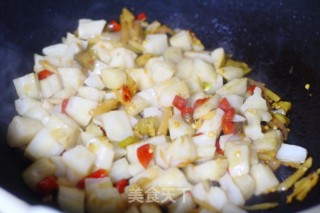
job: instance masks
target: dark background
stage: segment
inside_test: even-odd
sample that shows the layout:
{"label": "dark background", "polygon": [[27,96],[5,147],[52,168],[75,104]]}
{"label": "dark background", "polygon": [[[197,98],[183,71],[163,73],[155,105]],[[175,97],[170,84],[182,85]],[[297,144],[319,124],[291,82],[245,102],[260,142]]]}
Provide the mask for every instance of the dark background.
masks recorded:
{"label": "dark background", "polygon": [[[6,133],[8,124],[15,114],[14,101],[17,97],[12,83],[13,79],[25,74],[32,72],[34,52],[40,54],[43,47],[60,42],[62,37],[76,29],[79,18],[104,19],[109,20],[118,18],[122,8],[127,7],[135,13],[146,12],[150,21],[158,20],[174,28],[181,28],[192,29],[203,42],[209,50],[221,46],[236,59],[243,60],[249,64],[255,70],[250,76],[263,82],[270,88],[278,93],[285,100],[289,100],[294,104],[290,117],[292,122],[288,143],[298,144],[307,148],[314,159],[313,169],[320,167],[320,142],[319,138],[320,128],[320,38],[320,1],[315,0],[303,1],[264,1],[258,0],[222,1],[215,0],[195,1],[161,1],[143,0],[122,1],[118,0],[92,1],[79,1],[75,0],[63,1],[36,0],[32,1],[2,0],[0,4],[0,101],[1,104],[0,117],[1,140],[0,145],[0,161],[2,165],[0,175],[0,186],[32,204],[41,204],[41,199],[26,188],[22,182],[21,173],[28,163],[19,151],[11,149],[6,145]],[[294,212],[320,203],[320,189],[319,184],[302,203],[298,202],[289,205],[285,204],[285,193],[281,193],[270,196],[255,198],[252,202],[282,201],[281,207],[268,212]],[[289,169],[282,169],[277,174],[280,179],[293,171]],[[312,86],[309,90],[304,89],[307,82]]]}

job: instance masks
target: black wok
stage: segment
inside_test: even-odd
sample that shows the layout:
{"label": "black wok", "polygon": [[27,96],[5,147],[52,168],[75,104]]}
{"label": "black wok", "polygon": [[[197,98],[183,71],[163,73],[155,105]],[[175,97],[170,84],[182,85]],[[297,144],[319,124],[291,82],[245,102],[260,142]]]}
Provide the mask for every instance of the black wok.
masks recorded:
{"label": "black wok", "polygon": [[[316,0],[302,1],[259,1],[255,0],[225,1],[208,0],[202,1],[152,1],[142,0],[122,1],[118,0],[110,1],[97,1],[93,2],[76,0],[62,1],[37,0],[31,1],[5,0],[0,2],[0,80],[1,102],[0,118],[1,126],[0,159],[1,165],[0,186],[31,204],[42,204],[41,198],[29,190],[23,183],[20,174],[28,163],[23,157],[19,150],[10,149],[5,142],[7,127],[11,119],[15,114],[14,101],[17,97],[12,83],[12,79],[32,71],[34,53],[40,53],[43,47],[60,42],[60,38],[68,32],[73,32],[76,28],[78,18],[105,19],[109,20],[118,18],[121,8],[127,7],[135,13],[146,12],[151,20],[157,19],[173,28],[183,28],[192,29],[200,38],[209,49],[221,46],[236,59],[245,61],[255,69],[251,76],[256,79],[266,83],[268,87],[280,94],[283,99],[292,101],[293,107],[290,117],[292,122],[288,143],[298,144],[307,148],[314,159],[313,169],[320,168],[320,142],[319,138],[320,128],[320,12],[320,2]],[[320,183],[303,202],[296,202],[289,205],[285,204],[285,194],[283,193],[253,199],[252,202],[282,201],[280,207],[266,212],[296,212],[320,204]],[[291,169],[281,169],[277,174],[280,179],[291,173]],[[309,90],[304,87],[308,82],[311,86]]]}

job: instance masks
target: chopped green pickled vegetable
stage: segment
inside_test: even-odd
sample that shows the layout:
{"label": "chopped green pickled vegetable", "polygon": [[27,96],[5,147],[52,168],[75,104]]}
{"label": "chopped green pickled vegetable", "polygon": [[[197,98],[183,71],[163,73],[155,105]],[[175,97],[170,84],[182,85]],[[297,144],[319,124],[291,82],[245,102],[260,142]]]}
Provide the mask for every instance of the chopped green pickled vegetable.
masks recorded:
{"label": "chopped green pickled vegetable", "polygon": [[277,190],[280,191],[285,191],[289,189],[292,185],[303,176],[312,165],[312,159],[310,156],[295,172],[281,183],[278,185]]}
{"label": "chopped green pickled vegetable", "polygon": [[135,61],[138,66],[144,66],[148,61],[150,59],[156,56],[153,54],[142,54],[144,55],[139,55],[141,56],[137,57]]}
{"label": "chopped green pickled vegetable", "polygon": [[279,102],[281,98],[275,93],[269,89],[265,87],[262,88],[264,94],[266,97],[266,98],[270,99],[270,100],[275,102]]}
{"label": "chopped green pickled vegetable", "polygon": [[244,206],[244,209],[250,211],[265,210],[278,207],[279,205],[279,203],[273,202],[269,202],[267,203],[262,203],[251,205]]}
{"label": "chopped green pickled vegetable", "polygon": [[95,116],[108,112],[117,108],[120,106],[120,102],[116,99],[111,98],[111,99],[106,100],[99,104],[98,104],[96,108],[92,109],[90,113],[94,116]]}
{"label": "chopped green pickled vegetable", "polygon": [[75,59],[84,69],[85,67],[85,71],[89,70],[93,70],[95,61],[97,58],[96,54],[94,52],[91,48],[88,47],[86,50],[82,51],[75,55]]}
{"label": "chopped green pickled vegetable", "polygon": [[290,110],[291,110],[292,105],[291,102],[285,101],[279,101],[279,103],[278,103],[281,109],[283,109],[286,113]]}
{"label": "chopped green pickled vegetable", "polygon": [[134,127],[134,131],[135,135],[141,138],[145,135],[147,135],[153,137],[156,135],[156,130],[158,129],[159,125],[159,118],[155,116],[151,117],[144,118],[138,121],[138,122]]}
{"label": "chopped green pickled vegetable", "polygon": [[273,115],[275,119],[276,119],[283,124],[286,125],[290,124],[290,119],[286,116],[280,113],[274,113]]}
{"label": "chopped green pickled vegetable", "polygon": [[210,90],[211,86],[211,84],[207,82],[204,82],[202,88],[203,86],[203,91],[207,91]]}
{"label": "chopped green pickled vegetable", "polygon": [[133,136],[130,136],[128,137],[120,142],[119,141],[118,146],[122,148],[126,148],[127,146],[135,143],[141,140],[137,137]]}

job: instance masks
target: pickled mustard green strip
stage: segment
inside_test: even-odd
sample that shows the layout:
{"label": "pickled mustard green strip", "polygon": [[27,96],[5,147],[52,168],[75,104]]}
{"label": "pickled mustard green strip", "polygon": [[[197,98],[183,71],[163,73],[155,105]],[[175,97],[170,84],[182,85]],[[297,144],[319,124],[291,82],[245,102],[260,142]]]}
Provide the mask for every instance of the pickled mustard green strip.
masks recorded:
{"label": "pickled mustard green strip", "polygon": [[243,207],[244,209],[250,211],[265,210],[278,207],[279,203],[275,202],[267,202],[265,203],[256,204],[252,205],[248,205]]}
{"label": "pickled mustard green strip", "polygon": [[293,186],[295,182],[301,178],[311,166],[312,164],[312,159],[310,156],[296,171],[281,183],[278,185],[277,190],[278,191],[284,191],[288,190],[291,186]]}
{"label": "pickled mustard green strip", "polygon": [[273,117],[283,124],[286,125],[290,124],[290,119],[286,116],[280,113],[275,113],[274,112]]}
{"label": "pickled mustard green strip", "polygon": [[126,148],[127,146],[135,143],[140,141],[141,140],[137,137],[133,136],[130,136],[128,137],[120,142],[119,141],[118,146],[122,148]]}

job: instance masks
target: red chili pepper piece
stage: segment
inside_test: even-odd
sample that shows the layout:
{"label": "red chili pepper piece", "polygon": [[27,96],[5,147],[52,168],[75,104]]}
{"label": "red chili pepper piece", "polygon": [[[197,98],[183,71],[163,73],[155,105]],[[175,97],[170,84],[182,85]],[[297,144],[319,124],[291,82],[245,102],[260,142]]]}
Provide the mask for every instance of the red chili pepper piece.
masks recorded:
{"label": "red chili pepper piece", "polygon": [[127,179],[121,179],[121,180],[114,184],[114,186],[118,189],[119,193],[123,193],[125,188],[128,184],[128,183]]}
{"label": "red chili pepper piece", "polygon": [[122,97],[124,102],[130,102],[132,98],[130,91],[127,86],[123,85],[122,88]]}
{"label": "red chili pepper piece", "polygon": [[233,122],[227,121],[225,122],[224,122],[222,126],[222,130],[224,134],[233,134],[235,131],[235,126]]}
{"label": "red chili pepper piece", "polygon": [[146,13],[142,12],[136,15],[136,19],[140,21],[143,21],[147,19],[147,17]]}
{"label": "red chili pepper piece", "polygon": [[55,176],[49,176],[44,178],[38,182],[36,187],[39,192],[44,195],[48,195],[57,190],[58,189],[58,185],[57,180]]}
{"label": "red chili pepper piece", "polygon": [[197,99],[194,104],[194,109],[198,108],[199,107],[209,100],[209,97],[205,97],[207,98]]}
{"label": "red chili pepper piece", "polygon": [[191,123],[195,120],[193,120],[193,116],[194,108],[192,107],[185,106],[187,107],[184,107],[181,111],[182,118],[188,123],[190,124]]}
{"label": "red chili pepper piece", "polygon": [[172,102],[173,106],[174,106],[178,109],[181,110],[186,107],[188,102],[187,99],[184,98],[178,95],[176,95],[173,100],[173,104]]}
{"label": "red chili pepper piece", "polygon": [[100,169],[88,175],[77,182],[77,187],[81,189],[85,188],[85,179],[88,178],[103,178],[107,176],[107,171],[104,169]]}
{"label": "red chili pepper piece", "polygon": [[251,94],[249,95],[253,95],[254,91],[256,87],[256,85],[252,84],[254,85],[250,85],[247,90],[249,90],[247,91]]}
{"label": "red chili pepper piece", "polygon": [[121,25],[116,21],[115,20],[111,20],[107,25],[108,31],[113,32],[119,32],[121,29]]}
{"label": "red chili pepper piece", "polygon": [[48,70],[43,70],[38,73],[38,78],[39,80],[43,80],[50,76],[50,75],[54,74],[54,73]]}
{"label": "red chili pepper piece", "polygon": [[137,155],[139,162],[144,166],[142,167],[147,168],[150,162],[153,158],[153,150],[151,145],[150,144],[146,144],[142,146],[140,146],[137,150]]}
{"label": "red chili pepper piece", "polygon": [[232,107],[227,110],[225,112],[223,116],[223,122],[232,122],[235,115],[235,109]]}
{"label": "red chili pepper piece", "polygon": [[66,110],[67,104],[68,106],[69,99],[63,99],[61,106],[61,112],[65,114],[67,114]]}
{"label": "red chili pepper piece", "polygon": [[219,108],[224,111],[230,108],[231,106],[227,99],[226,98],[222,98],[219,103],[218,108]]}
{"label": "red chili pepper piece", "polygon": [[222,109],[224,112],[223,118],[222,121],[222,128],[223,134],[231,134],[235,132],[235,126],[233,122],[233,119],[235,115],[235,110],[230,104],[226,98],[223,98],[222,100],[221,98],[218,108]]}
{"label": "red chili pepper piece", "polygon": [[224,155],[224,151],[221,149],[220,145],[219,140],[216,140],[215,146],[216,148],[216,153],[219,154]]}

